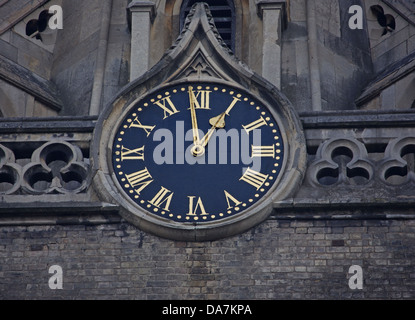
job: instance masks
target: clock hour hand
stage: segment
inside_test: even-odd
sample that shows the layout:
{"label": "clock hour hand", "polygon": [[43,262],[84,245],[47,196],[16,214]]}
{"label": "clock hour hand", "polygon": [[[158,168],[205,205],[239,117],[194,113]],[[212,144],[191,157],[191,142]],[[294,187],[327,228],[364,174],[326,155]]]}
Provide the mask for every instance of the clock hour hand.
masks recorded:
{"label": "clock hour hand", "polygon": [[192,153],[195,157],[202,156],[205,152],[205,148],[207,145],[213,134],[216,130],[218,128],[220,129],[225,127],[225,122],[224,117],[225,119],[226,111],[218,116],[213,118],[209,121],[212,126],[211,128],[205,136],[200,140],[199,144],[194,146],[191,151]]}
{"label": "clock hour hand", "polygon": [[221,129],[225,128],[225,121],[226,111],[218,116],[211,119],[210,119],[209,123],[210,123],[212,127],[211,128],[208,132],[202,139],[200,142],[200,143],[202,147],[206,147],[213,134],[216,130],[217,129]]}
{"label": "clock hour hand", "polygon": [[225,120],[224,113],[223,113],[218,116],[213,118],[211,118],[209,122],[211,126],[220,129],[225,128]]}
{"label": "clock hour hand", "polygon": [[240,100],[239,98],[235,97],[234,99],[225,112],[224,112],[218,116],[213,118],[209,121],[210,125],[212,126],[208,133],[204,136],[200,142],[200,144],[205,148],[209,141],[216,129],[221,129],[225,128],[225,118],[226,116],[230,116],[230,113],[234,107]]}
{"label": "clock hour hand", "polygon": [[[195,157],[203,155],[205,152],[205,148],[207,145],[213,134],[216,130],[217,129],[221,129],[225,128],[225,117],[230,115],[230,111],[234,108],[234,106],[241,100],[235,97],[234,99],[225,112],[224,112],[218,116],[211,118],[209,122],[212,127],[211,128],[208,132],[202,139],[198,139],[199,142],[192,148],[192,153]],[[189,86],[189,95],[191,91]],[[191,95],[193,96],[193,90]]]}

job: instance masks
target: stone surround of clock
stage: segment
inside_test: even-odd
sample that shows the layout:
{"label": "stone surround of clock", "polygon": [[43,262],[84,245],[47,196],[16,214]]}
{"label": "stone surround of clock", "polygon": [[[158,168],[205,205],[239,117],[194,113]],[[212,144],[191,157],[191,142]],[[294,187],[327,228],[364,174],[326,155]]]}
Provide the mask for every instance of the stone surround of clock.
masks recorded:
{"label": "stone surround of clock", "polygon": [[[180,37],[160,62],[144,75],[127,86],[107,107],[101,115],[97,124],[92,145],[92,157],[96,172],[94,184],[103,200],[119,205],[121,215],[142,230],[164,237],[177,240],[214,240],[243,232],[267,219],[272,211],[274,201],[286,199],[298,189],[305,174],[306,157],[305,140],[299,119],[291,104],[277,88],[250,70],[234,57],[219,35],[206,5],[198,4],[192,8]],[[223,164],[173,165],[156,165],[152,156],[157,144],[152,137],[159,128],[173,131],[178,122],[185,124],[185,132],[193,129],[194,142],[186,142],[188,150],[199,150],[205,157],[209,152],[209,140],[221,129],[237,129],[251,141],[251,158],[261,158],[261,170],[244,166],[240,160],[240,165]],[[253,145],[252,134],[255,129],[261,131],[262,145]],[[196,134],[194,129],[201,129],[206,135]]]}

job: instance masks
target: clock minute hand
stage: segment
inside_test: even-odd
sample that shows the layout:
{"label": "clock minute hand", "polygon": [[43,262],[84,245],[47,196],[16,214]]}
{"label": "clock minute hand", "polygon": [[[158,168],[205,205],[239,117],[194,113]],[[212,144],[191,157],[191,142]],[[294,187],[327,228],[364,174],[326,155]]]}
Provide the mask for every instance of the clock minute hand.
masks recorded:
{"label": "clock minute hand", "polygon": [[192,86],[189,86],[189,99],[191,115],[192,124],[193,136],[194,145],[192,149],[191,148],[191,152],[194,157],[198,157],[203,155],[205,153],[205,149],[201,144],[199,133],[198,125],[196,115],[195,102],[195,98]]}
{"label": "clock minute hand", "polygon": [[193,138],[195,146],[199,146],[200,144],[200,139],[198,125],[196,115],[195,104],[194,99],[195,99],[192,86],[189,86],[189,99],[191,115],[192,125],[193,134]]}

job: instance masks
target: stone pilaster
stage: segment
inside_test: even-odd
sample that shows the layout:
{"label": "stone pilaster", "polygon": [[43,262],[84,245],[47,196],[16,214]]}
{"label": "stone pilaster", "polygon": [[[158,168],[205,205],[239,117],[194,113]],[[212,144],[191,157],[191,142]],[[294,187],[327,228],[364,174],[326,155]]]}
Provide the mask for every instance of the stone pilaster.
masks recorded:
{"label": "stone pilaster", "polygon": [[257,3],[257,9],[258,15],[263,19],[263,37],[262,60],[262,76],[274,84],[277,88],[281,89],[281,40],[282,30],[285,25],[286,17],[286,1],[268,1],[262,0]]}
{"label": "stone pilaster", "polygon": [[131,49],[130,72],[130,81],[136,79],[145,73],[149,68],[150,42],[150,36],[151,24],[156,14],[155,9],[155,5],[153,2],[143,1],[132,1],[128,7],[128,12],[130,16],[131,26]]}

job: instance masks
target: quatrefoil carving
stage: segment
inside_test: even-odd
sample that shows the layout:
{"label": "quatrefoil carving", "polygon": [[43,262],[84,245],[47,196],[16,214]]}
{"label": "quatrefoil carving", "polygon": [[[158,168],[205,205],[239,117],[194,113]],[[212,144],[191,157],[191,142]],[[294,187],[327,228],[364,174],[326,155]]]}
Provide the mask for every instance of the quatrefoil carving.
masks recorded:
{"label": "quatrefoil carving", "polygon": [[373,177],[374,173],[373,164],[369,161],[367,151],[364,144],[355,139],[331,139],[322,144],[319,148],[316,155],[316,159],[311,165],[308,171],[308,179],[312,184],[320,186],[351,185],[363,185],[368,183]]}
{"label": "quatrefoil carving", "polygon": [[11,194],[15,192],[19,189],[21,181],[21,166],[15,163],[15,157],[13,152],[9,149],[1,145],[0,146],[0,194]]}
{"label": "quatrefoil carving", "polygon": [[385,151],[385,159],[382,163],[379,171],[381,181],[382,180],[388,184],[393,185],[401,185],[409,183],[415,183],[415,137],[407,137],[403,138],[399,138],[394,140],[389,143]]}
{"label": "quatrefoil carving", "polygon": [[79,148],[64,141],[52,141],[44,145],[35,151],[32,155],[31,162],[23,168],[23,179],[22,188],[27,193],[39,195],[40,194],[58,194],[79,193],[87,187],[88,166],[83,160],[83,155]]}

